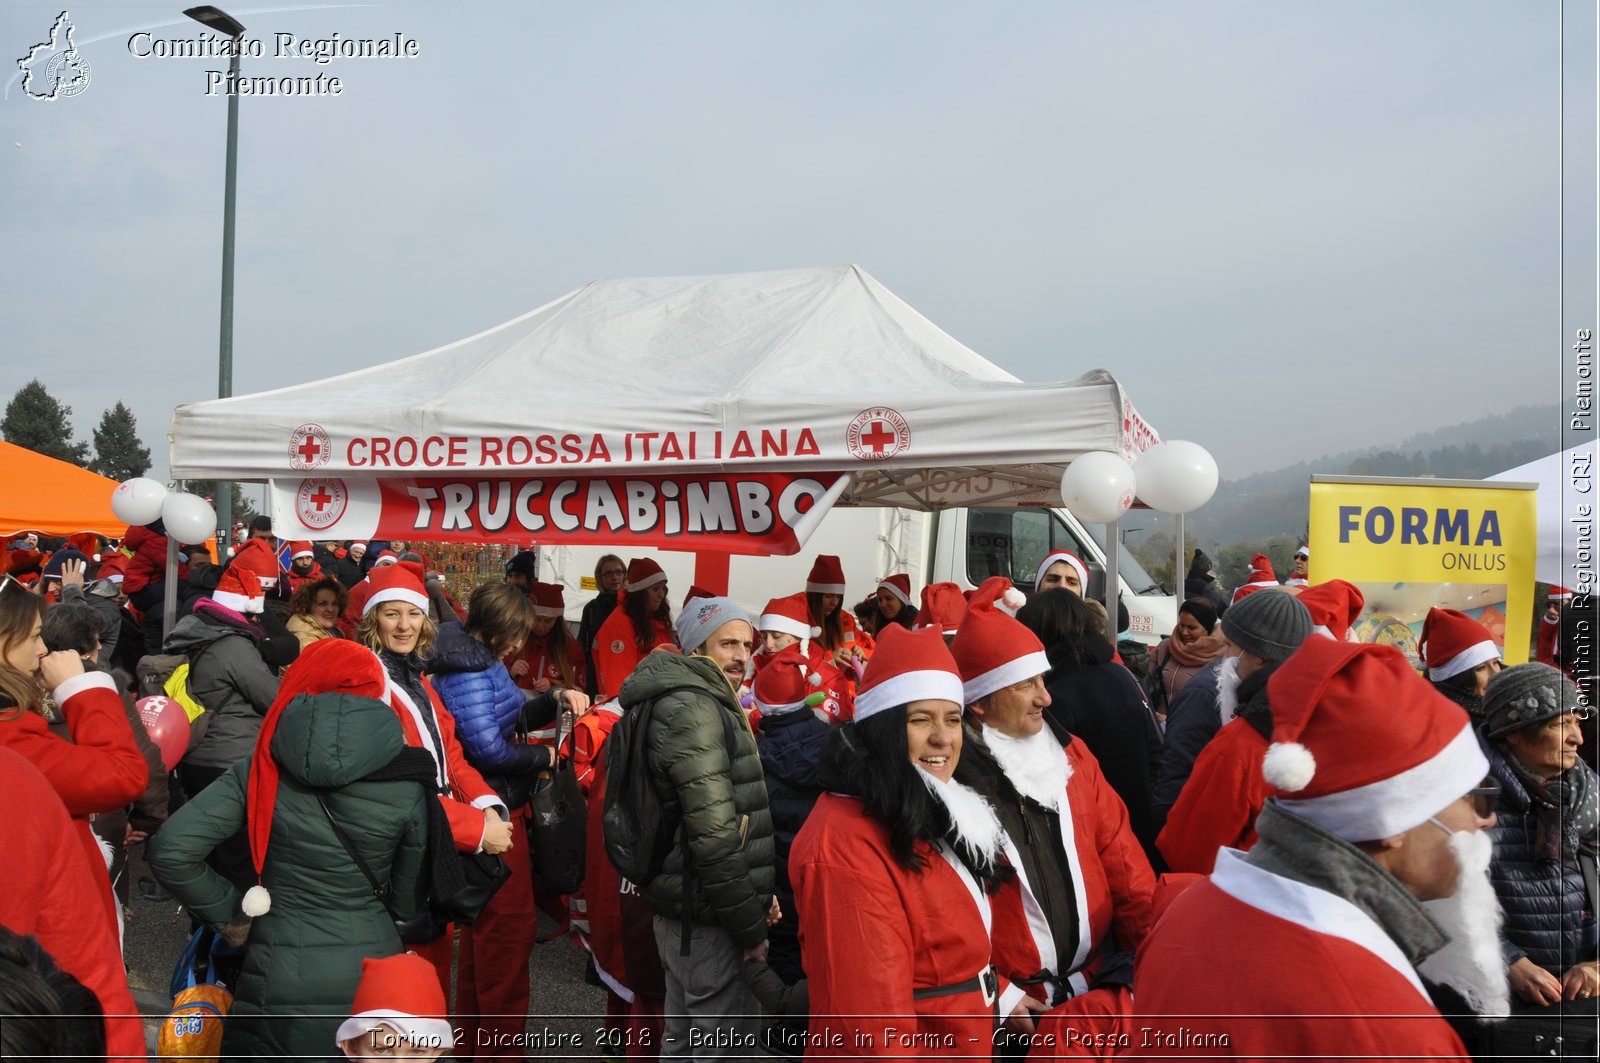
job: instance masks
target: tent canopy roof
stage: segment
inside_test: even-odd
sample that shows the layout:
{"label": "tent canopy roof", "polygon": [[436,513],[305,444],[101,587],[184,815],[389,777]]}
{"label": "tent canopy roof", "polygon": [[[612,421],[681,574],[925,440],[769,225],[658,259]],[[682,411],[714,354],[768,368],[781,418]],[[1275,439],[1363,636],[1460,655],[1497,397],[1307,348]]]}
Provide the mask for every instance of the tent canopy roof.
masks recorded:
{"label": "tent canopy roof", "polygon": [[7,442],[0,442],[0,535],[11,535],[28,530],[49,536],[64,536],[90,531],[112,537],[125,536],[127,528],[112,512],[111,501],[117,482],[80,467]]}
{"label": "tent canopy roof", "polygon": [[[1025,385],[937,328],[857,266],[746,274],[595,281],[498,327],[416,356],[322,380],[246,396],[182,405],[175,410],[169,435],[173,476],[181,478],[296,479],[308,476],[561,475],[643,474],[742,469],[791,472],[842,470],[855,474],[846,503],[935,505],[989,503],[1028,505],[1059,502],[1059,476],[1066,462],[1089,450],[1134,454],[1156,440],[1109,373],[1096,369],[1066,383]],[[957,498],[977,477],[985,499]]]}

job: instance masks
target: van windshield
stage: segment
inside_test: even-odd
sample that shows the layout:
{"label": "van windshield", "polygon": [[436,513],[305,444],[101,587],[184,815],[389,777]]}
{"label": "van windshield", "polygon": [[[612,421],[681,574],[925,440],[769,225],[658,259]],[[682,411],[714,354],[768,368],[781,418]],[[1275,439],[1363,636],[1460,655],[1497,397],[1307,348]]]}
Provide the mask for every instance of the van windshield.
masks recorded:
{"label": "van windshield", "polygon": [[[993,575],[1005,576],[1018,586],[1031,591],[1038,566],[1047,554],[1056,550],[1068,550],[1083,558],[1091,569],[1091,586],[1104,586],[1104,565],[1094,557],[1103,555],[1103,526],[1088,526],[1089,533],[1099,550],[1091,550],[1052,511],[1043,509],[971,509],[968,518],[967,568],[969,581],[976,585]],[[1125,549],[1119,552],[1119,574],[1135,594],[1161,594],[1161,590],[1130,552]]]}

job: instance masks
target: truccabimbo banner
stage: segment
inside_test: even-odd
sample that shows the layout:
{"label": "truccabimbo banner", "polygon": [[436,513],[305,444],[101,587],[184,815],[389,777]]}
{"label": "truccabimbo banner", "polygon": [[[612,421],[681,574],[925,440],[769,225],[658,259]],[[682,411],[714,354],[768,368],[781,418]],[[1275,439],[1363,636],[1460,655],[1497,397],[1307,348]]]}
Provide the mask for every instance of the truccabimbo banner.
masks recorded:
{"label": "truccabimbo banner", "polygon": [[544,544],[621,544],[689,550],[707,549],[740,554],[780,555],[796,553],[850,482],[849,474],[823,473],[802,476],[775,474],[722,474],[639,477],[519,477],[315,478],[270,481],[273,528],[283,538],[317,540],[386,538],[468,542],[536,540]]}
{"label": "truccabimbo banner", "polygon": [[1502,647],[1506,664],[1526,662],[1531,634],[1537,536],[1536,484],[1317,475],[1310,484],[1310,579],[1315,583],[1338,577],[1359,586],[1367,600],[1361,621],[1352,628],[1362,640],[1394,644],[1415,655],[1415,638],[1430,607],[1457,609],[1479,620]]}

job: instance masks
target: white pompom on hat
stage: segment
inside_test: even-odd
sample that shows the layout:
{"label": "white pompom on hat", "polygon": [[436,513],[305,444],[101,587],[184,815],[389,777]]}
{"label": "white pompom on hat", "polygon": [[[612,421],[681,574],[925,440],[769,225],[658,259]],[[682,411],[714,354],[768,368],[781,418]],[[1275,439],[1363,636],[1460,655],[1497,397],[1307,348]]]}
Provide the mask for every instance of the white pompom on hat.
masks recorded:
{"label": "white pompom on hat", "polygon": [[1489,770],[1466,713],[1418,677],[1402,653],[1392,647],[1310,638],[1273,673],[1266,686],[1273,719],[1271,743],[1263,762],[1263,777],[1281,792],[1277,801],[1285,809],[1352,843],[1391,838],[1423,823],[1476,787]]}
{"label": "white pompom on hat", "polygon": [[756,674],[752,683],[752,694],[755,704],[764,715],[780,715],[801,710],[808,706],[808,698],[820,688],[821,678],[811,667],[807,659],[795,645],[790,645],[772,656]]}

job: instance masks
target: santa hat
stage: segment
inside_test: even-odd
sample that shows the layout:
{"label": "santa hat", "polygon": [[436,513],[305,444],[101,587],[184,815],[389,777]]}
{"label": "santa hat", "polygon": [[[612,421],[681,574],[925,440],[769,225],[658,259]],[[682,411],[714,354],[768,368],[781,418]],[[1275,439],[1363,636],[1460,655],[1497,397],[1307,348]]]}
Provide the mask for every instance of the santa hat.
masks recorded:
{"label": "santa hat", "polygon": [[1373,841],[1393,837],[1423,823],[1474,788],[1490,770],[1465,712],[1418,677],[1399,650],[1388,646],[1310,639],[1273,673],[1266,686],[1273,719],[1272,740],[1263,762],[1264,779],[1280,790],[1282,807],[1349,842]]}
{"label": "santa hat", "polygon": [[690,587],[683,600],[683,607],[687,607],[688,603],[697,598],[706,598],[719,597],[715,593],[702,587],[697,584],[691,584]]}
{"label": "santa hat", "polygon": [[884,577],[878,584],[876,589],[887,590],[901,601],[903,605],[911,605],[910,588],[910,580],[907,574],[897,573]]}
{"label": "santa hat", "polygon": [[1280,586],[1270,560],[1265,554],[1258,553],[1252,557],[1247,582],[1236,590],[1229,604],[1236,604],[1244,598],[1263,589]]}
{"label": "santa hat", "polygon": [[[299,695],[334,693],[385,700],[386,674],[377,656],[357,643],[342,639],[320,639],[305,647],[283,675],[279,689],[262,722],[254,748],[247,785],[246,827],[251,857],[257,880],[245,893],[241,903],[242,913],[252,918],[267,914],[271,907],[271,895],[260,881],[270,839],[280,770],[269,749],[284,708]],[[224,578],[233,573],[231,567]]]}
{"label": "santa hat", "polygon": [[312,545],[309,541],[292,541],[290,544],[290,558],[291,562],[299,559],[303,557],[308,558],[314,557]]}
{"label": "santa hat", "polygon": [[563,587],[559,584],[535,582],[530,587],[529,596],[532,602],[534,615],[538,617],[557,618],[564,616],[565,609]]}
{"label": "santa hat", "polygon": [[372,589],[362,608],[363,617],[382,602],[396,601],[410,604],[425,612],[429,609],[429,599],[424,586],[424,574],[421,566],[413,562],[399,562],[374,568],[366,580]]}
{"label": "santa hat", "polygon": [[1364,608],[1364,595],[1355,585],[1340,579],[1335,579],[1307,587],[1297,598],[1312,616],[1312,632],[1342,641],[1347,637],[1348,630]]}
{"label": "santa hat", "polygon": [[1020,608],[1023,596],[1002,577],[990,577],[973,596],[966,615],[950,647],[963,681],[964,704],[970,705],[1000,689],[1045,673],[1051,668],[1043,645],[1031,630],[999,607],[1003,603]]}
{"label": "santa hat", "polygon": [[247,568],[235,564],[229,566],[222,574],[211,597],[216,603],[241,614],[261,614],[264,609],[264,599],[260,579]]}
{"label": "santa hat", "polygon": [[667,582],[667,577],[660,565],[649,557],[630,559],[626,573],[624,589],[629,592],[641,591],[655,585]]}
{"label": "santa hat", "polygon": [[1309,549],[1308,545],[1301,545],[1295,552],[1293,556],[1296,558],[1301,558],[1309,560]]}
{"label": "santa hat", "polygon": [[808,708],[810,695],[818,693],[821,685],[821,676],[811,668],[807,660],[793,644],[771,657],[766,665],[757,672],[752,684],[752,693],[756,707],[766,716],[783,714]]}
{"label": "santa hat", "polygon": [[1558,601],[1563,602],[1571,600],[1574,595],[1573,591],[1564,587],[1552,585],[1549,590],[1547,597],[1548,601]]}
{"label": "santa hat", "polygon": [[918,627],[937,627],[946,637],[955,634],[966,614],[967,608],[967,599],[959,586],[952,582],[941,582],[925,586],[922,591],[918,619]]}
{"label": "santa hat", "polygon": [[262,588],[268,590],[276,587],[279,575],[282,570],[278,557],[266,540],[254,539],[248,541],[239,547],[229,565],[229,569],[242,568],[253,573],[259,580]]}
{"label": "santa hat", "polygon": [[1501,651],[1482,624],[1461,612],[1453,609],[1431,608],[1424,620],[1418,645],[1426,660],[1428,679],[1438,682],[1473,669],[1486,662],[1501,659]]}
{"label": "santa hat", "polygon": [[448,1006],[435,967],[415,953],[408,952],[379,959],[363,957],[361,978],[352,1004],[352,1015],[337,1028],[335,1040],[340,1043],[364,1036],[380,1026],[389,1027],[415,1047],[449,1049],[454,1043],[454,1029],[446,1017]]}
{"label": "santa hat", "polygon": [[770,600],[758,619],[757,628],[760,632],[777,631],[802,639],[817,638],[820,634],[820,628],[811,623],[807,601],[804,592]]}
{"label": "santa hat", "polygon": [[959,705],[964,703],[961,676],[949,649],[938,631],[928,628],[912,631],[891,624],[878,639],[861,679],[854,705],[854,720],[859,722],[880,712],[920,700],[940,700]]}
{"label": "santa hat", "polygon": [[105,553],[96,574],[96,579],[105,579],[117,584],[122,584],[128,564],[128,556],[116,550]]}
{"label": "santa hat", "polygon": [[805,589],[807,593],[844,595],[847,591],[845,577],[840,558],[835,555],[818,555],[808,575]]}
{"label": "santa hat", "polygon": [[1079,557],[1070,551],[1058,550],[1050,553],[1042,560],[1036,572],[1035,587],[1036,592],[1042,588],[1044,578],[1051,567],[1060,562],[1065,562],[1072,566],[1078,573],[1081,587],[1087,589],[1089,580],[1087,567]]}
{"label": "santa hat", "polygon": [[353,541],[349,544],[348,551],[353,552],[359,550],[364,553],[367,549],[369,545],[365,542],[359,541]]}
{"label": "santa hat", "polygon": [[385,549],[379,553],[374,561],[373,568],[397,564],[400,560],[398,555],[393,550]]}

